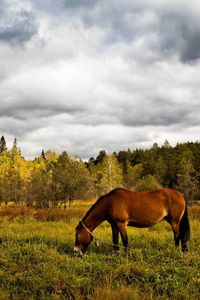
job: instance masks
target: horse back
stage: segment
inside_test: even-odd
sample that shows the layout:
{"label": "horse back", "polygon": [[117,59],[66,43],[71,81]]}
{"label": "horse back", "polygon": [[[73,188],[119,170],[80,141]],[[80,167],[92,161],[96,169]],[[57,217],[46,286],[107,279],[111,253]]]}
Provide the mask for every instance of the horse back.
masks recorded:
{"label": "horse back", "polygon": [[110,218],[120,222],[127,222],[128,225],[139,227],[148,227],[153,225],[159,222],[168,216],[172,218],[177,218],[177,220],[181,218],[184,212],[186,203],[181,193],[175,190],[171,189],[161,189],[156,191],[150,192],[135,192],[124,189],[117,189],[110,192],[107,199],[108,205],[107,213]]}

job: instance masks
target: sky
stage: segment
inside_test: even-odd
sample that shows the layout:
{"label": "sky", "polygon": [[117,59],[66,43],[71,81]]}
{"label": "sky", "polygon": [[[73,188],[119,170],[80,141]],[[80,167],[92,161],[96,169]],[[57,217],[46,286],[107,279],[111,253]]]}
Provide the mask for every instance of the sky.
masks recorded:
{"label": "sky", "polygon": [[200,119],[200,2],[192,0],[85,0],[0,0],[0,136],[4,135],[8,146],[12,144],[15,136],[24,157],[32,158],[49,149],[59,153],[65,150],[71,155],[78,155],[83,159],[97,156],[100,150],[104,149],[109,153],[122,150],[151,147],[155,142],[162,146],[166,138],[172,145],[188,141],[199,141]]}

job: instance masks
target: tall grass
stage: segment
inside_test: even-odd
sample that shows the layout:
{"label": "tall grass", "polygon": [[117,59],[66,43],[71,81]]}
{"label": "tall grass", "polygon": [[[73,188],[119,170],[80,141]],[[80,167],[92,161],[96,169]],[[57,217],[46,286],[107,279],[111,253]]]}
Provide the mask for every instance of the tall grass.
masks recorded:
{"label": "tall grass", "polygon": [[84,206],[80,208],[76,207],[72,208],[60,209],[44,209],[46,208],[41,209],[31,208],[24,206],[9,206],[1,209],[0,210],[0,217],[4,217],[5,216],[9,218],[11,220],[17,217],[30,217],[38,220],[45,221],[56,221],[63,220],[67,222],[74,218],[78,218],[81,219],[83,215],[84,215],[88,208],[87,206]]}
{"label": "tall grass", "polygon": [[[55,210],[52,218],[53,212],[48,210],[46,214],[36,211],[32,214],[27,213],[19,214],[14,216],[10,213],[0,217],[0,299],[108,299],[199,299],[200,289],[200,244],[199,240],[200,230],[200,217],[197,212],[198,208],[190,208],[192,239],[189,245],[189,252],[185,254],[174,249],[173,237],[170,226],[164,222],[148,229],[128,228],[130,250],[127,255],[122,251],[117,255],[113,253],[110,246],[101,243],[97,248],[93,242],[82,259],[73,255],[74,229],[78,221],[85,212],[85,208],[65,210],[65,214]],[[111,231],[108,223],[104,223],[93,232],[96,236],[107,242],[111,242]],[[62,216],[68,213],[70,217]],[[51,217],[47,216],[49,211]]]}

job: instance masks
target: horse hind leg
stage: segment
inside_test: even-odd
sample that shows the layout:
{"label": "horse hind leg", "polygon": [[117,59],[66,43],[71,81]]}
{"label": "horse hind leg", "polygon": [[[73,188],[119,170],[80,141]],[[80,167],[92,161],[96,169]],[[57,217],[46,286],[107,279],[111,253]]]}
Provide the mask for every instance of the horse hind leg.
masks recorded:
{"label": "horse hind leg", "polygon": [[190,224],[187,211],[187,205],[186,207],[184,213],[180,222],[180,235],[182,247],[182,251],[184,252],[188,251],[187,246],[187,242],[190,238]]}
{"label": "horse hind leg", "polygon": [[184,236],[181,236],[181,240],[182,250],[183,252],[187,252],[188,251],[187,244],[187,239],[186,235],[182,235]]}
{"label": "horse hind leg", "polygon": [[180,241],[179,225],[179,223],[175,222],[171,222],[171,226],[174,234],[174,239],[176,248],[178,248]]}

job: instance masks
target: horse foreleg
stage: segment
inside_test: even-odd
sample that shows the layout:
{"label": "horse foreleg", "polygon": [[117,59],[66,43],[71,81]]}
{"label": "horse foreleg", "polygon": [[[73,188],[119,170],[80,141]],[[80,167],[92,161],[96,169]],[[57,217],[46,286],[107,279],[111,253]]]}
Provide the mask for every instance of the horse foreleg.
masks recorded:
{"label": "horse foreleg", "polygon": [[118,221],[117,226],[118,230],[119,230],[123,245],[124,245],[125,249],[125,251],[127,251],[128,243],[127,227],[126,223],[119,223]]}
{"label": "horse foreleg", "polygon": [[118,241],[119,243],[119,231],[116,225],[117,224],[111,224],[112,232],[113,248],[114,252],[115,251],[119,250]]}

